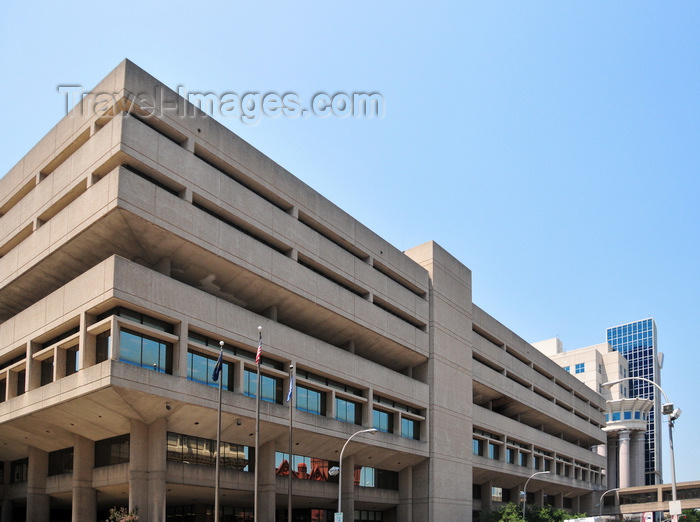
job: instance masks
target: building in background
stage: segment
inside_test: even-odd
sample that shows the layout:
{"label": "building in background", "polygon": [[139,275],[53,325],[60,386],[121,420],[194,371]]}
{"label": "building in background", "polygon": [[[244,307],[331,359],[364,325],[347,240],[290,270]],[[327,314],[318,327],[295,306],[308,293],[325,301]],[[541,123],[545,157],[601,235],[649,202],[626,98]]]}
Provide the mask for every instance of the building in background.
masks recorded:
{"label": "building in background", "polygon": [[[656,323],[653,318],[646,318],[607,329],[607,341],[614,350],[622,354],[628,361],[629,377],[641,377],[652,381],[660,386],[661,382],[660,374],[662,357],[658,351]],[[652,403],[652,407],[649,413],[649,421],[645,443],[645,481],[646,485],[658,484],[663,482],[662,458],[661,399],[656,387],[647,382],[636,380],[631,380],[626,383],[628,387],[627,397],[643,399],[649,399]]]}
{"label": "building in background", "polygon": [[[606,459],[590,448],[605,443],[605,400],[472,302],[472,271],[432,241],[402,252],[129,61],[122,62],[0,181],[0,515],[2,522],[21,520],[81,521],[104,519],[112,506],[138,508],[141,521],[210,521],[215,500],[215,456],[221,461],[221,508],[226,520],[252,520],[254,491],[260,495],[256,522],[286,519],[288,482],[292,474],[294,520],[332,520],[340,493],[345,519],[411,522],[465,520],[509,501],[517,502],[527,482],[527,505],[547,504],[577,512],[591,510],[604,487]],[[351,434],[374,427],[379,432],[355,437],[343,456],[341,492],[328,472]],[[258,326],[262,327],[260,444],[255,444]],[[221,446],[217,446],[218,383],[223,386]],[[286,401],[290,364],[297,369],[291,404]],[[223,363],[217,383],[211,376],[223,343]],[[289,455],[289,422],[293,404],[293,452]]]}
{"label": "building in background", "polygon": [[564,352],[562,341],[557,338],[533,343],[535,347],[547,355],[566,371],[573,374],[590,388],[599,392],[606,400],[606,431],[608,436],[606,445],[598,448],[599,454],[607,456],[607,488],[624,488],[645,485],[645,440],[653,401],[643,398],[630,398],[629,385],[632,381],[625,381],[614,387],[601,387],[604,383],[629,377],[629,365],[627,360],[619,351],[614,351],[608,343],[604,343]]}

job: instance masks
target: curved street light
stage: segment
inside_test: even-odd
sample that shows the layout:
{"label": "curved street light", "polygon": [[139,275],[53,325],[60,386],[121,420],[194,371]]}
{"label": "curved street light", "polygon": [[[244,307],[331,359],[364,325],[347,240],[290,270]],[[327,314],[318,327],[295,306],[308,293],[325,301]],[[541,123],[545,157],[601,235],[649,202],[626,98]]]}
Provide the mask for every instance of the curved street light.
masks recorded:
{"label": "curved street light", "polygon": [[[616,384],[630,380],[640,380],[649,383],[659,390],[666,402],[662,407],[662,414],[668,415],[669,433],[670,459],[671,467],[672,491],[672,500],[674,509],[677,505],[677,494],[676,485],[675,464],[673,440],[673,429],[675,420],[679,418],[681,414],[680,408],[674,408],[674,404],[669,401],[668,397],[660,385],[649,379],[641,377],[627,377],[604,383],[600,386],[604,388],[609,388]],[[678,521],[678,514],[672,514],[672,520]],[[669,511],[671,511],[671,503],[669,503]]]}
{"label": "curved street light", "polygon": [[602,517],[603,499],[604,496],[608,493],[619,490],[619,488],[612,488],[602,493],[600,497],[599,504],[599,517]]}
{"label": "curved street light", "polygon": [[552,472],[548,471],[540,471],[532,474],[527,480],[523,489],[523,500],[522,517],[524,522],[525,520],[525,511],[527,496],[527,486],[529,482],[534,476],[542,474],[549,474]]}
{"label": "curved street light", "polygon": [[329,472],[332,476],[337,474],[339,478],[338,487],[338,502],[336,515],[340,514],[340,520],[342,521],[341,499],[342,491],[342,466],[343,454],[349,442],[357,435],[364,433],[368,433],[373,434],[379,431],[375,428],[366,429],[360,430],[352,434],[346,441],[341,450],[339,460],[339,464],[336,470],[336,467],[330,469]]}

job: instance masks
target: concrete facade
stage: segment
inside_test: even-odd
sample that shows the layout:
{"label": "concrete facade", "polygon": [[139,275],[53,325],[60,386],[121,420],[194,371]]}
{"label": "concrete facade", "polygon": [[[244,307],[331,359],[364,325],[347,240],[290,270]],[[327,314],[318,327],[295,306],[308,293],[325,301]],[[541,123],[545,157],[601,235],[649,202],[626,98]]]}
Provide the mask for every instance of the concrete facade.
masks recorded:
{"label": "concrete facade", "polygon": [[[590,509],[604,485],[606,459],[591,449],[605,442],[605,400],[473,303],[471,271],[433,241],[401,252],[128,60],[122,62],[0,181],[0,402],[1,520],[103,520],[111,507],[138,508],[142,521],[213,520],[216,453],[222,458],[220,503],[225,516],[251,521],[255,475],[258,481],[258,521],[286,520],[289,405],[285,400],[291,364],[296,368],[293,426],[293,507],[296,520],[332,520],[339,489],[328,473],[349,435],[376,426],[379,433],[355,437],[343,456],[343,499],[344,518],[407,522],[471,520],[476,512],[519,499],[520,490],[535,471],[551,471],[528,482],[528,502],[579,511]],[[255,455],[255,352],[261,325],[263,345],[260,445]],[[215,448],[218,392],[210,373],[224,341],[221,447]]]}

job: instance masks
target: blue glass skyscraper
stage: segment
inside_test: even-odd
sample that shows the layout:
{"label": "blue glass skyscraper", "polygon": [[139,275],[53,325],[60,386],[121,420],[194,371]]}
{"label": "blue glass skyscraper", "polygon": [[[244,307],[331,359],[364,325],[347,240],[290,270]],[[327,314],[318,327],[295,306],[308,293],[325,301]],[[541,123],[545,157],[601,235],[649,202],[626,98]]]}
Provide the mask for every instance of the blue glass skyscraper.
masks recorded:
{"label": "blue glass skyscraper", "polygon": [[[660,367],[657,346],[657,329],[653,318],[648,318],[607,329],[607,341],[613,349],[623,354],[629,362],[629,377],[642,377],[650,380],[660,385]],[[662,476],[661,427],[661,398],[655,387],[649,383],[634,379],[627,382],[628,392],[627,396],[632,398],[636,397],[649,399],[653,401],[653,407],[649,413],[649,421],[645,444],[645,484],[650,485],[661,482]]]}

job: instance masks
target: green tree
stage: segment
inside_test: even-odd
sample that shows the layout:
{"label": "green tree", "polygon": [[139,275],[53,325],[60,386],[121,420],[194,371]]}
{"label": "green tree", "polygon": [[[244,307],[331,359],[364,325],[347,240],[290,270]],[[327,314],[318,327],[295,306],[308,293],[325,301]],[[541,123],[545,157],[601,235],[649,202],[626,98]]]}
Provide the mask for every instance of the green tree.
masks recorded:
{"label": "green tree", "polygon": [[679,517],[679,522],[700,522],[700,511],[692,509],[684,509]]}
{"label": "green tree", "polygon": [[[551,506],[526,506],[525,518],[527,522],[562,522],[567,519],[585,517],[585,514],[572,514],[567,511],[555,508]],[[513,503],[509,503],[496,511],[485,511],[481,513],[480,522],[522,522],[522,509]],[[681,522],[700,522],[700,520],[689,520]]]}

